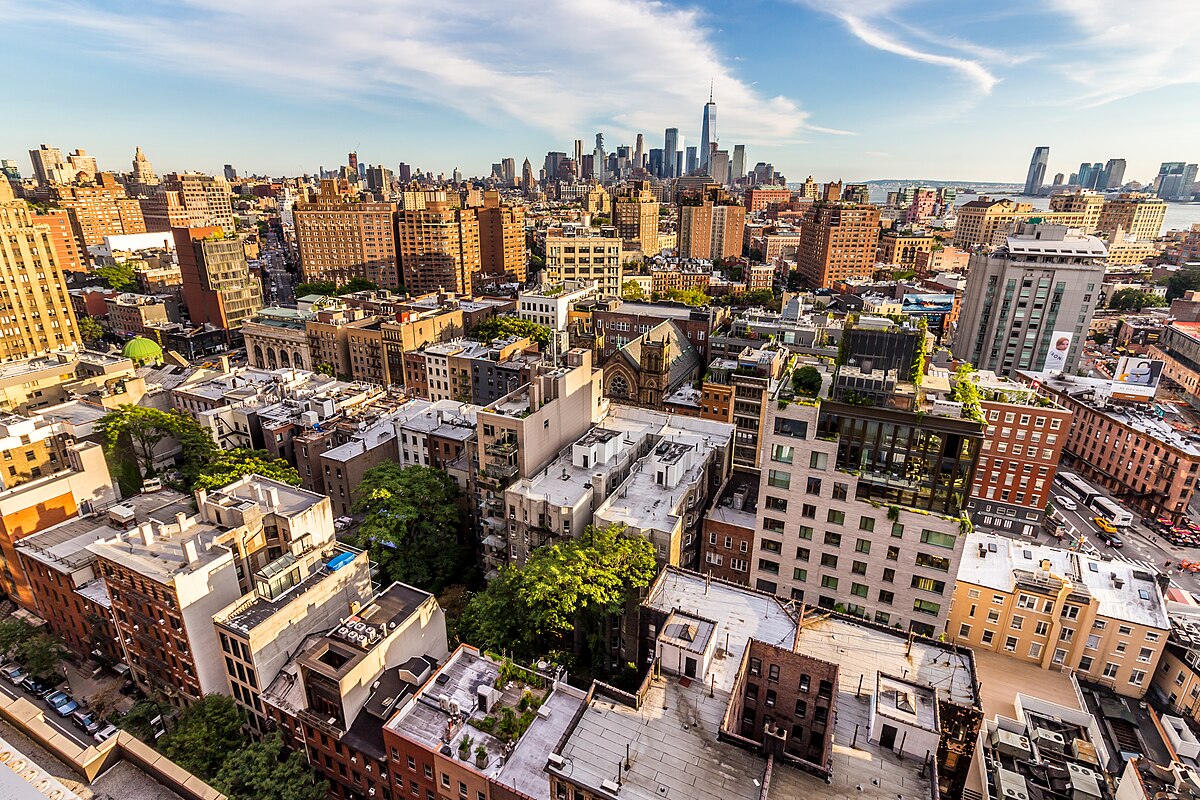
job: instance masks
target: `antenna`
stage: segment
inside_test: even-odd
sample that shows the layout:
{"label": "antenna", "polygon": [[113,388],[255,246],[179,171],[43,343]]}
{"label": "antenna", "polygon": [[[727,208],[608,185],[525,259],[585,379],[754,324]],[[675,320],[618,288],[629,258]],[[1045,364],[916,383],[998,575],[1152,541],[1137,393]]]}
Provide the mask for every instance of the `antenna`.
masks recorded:
{"label": "antenna", "polygon": [[709,103],[713,103],[713,91],[714,79],[710,77],[710,94]]}

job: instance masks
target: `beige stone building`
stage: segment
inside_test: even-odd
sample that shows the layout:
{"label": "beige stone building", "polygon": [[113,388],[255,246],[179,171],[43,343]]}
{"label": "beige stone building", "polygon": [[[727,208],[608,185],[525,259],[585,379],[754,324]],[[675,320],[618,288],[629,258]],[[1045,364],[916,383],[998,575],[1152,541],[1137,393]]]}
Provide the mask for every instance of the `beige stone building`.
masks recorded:
{"label": "beige stone building", "polygon": [[1140,699],[1149,688],[1171,630],[1162,593],[1154,575],[1135,563],[1098,557],[992,534],[970,533],[957,573],[947,633],[956,644],[1003,654],[1051,670],[1072,671],[1123,695]]}
{"label": "beige stone building", "polygon": [[932,252],[936,239],[931,235],[920,233],[907,233],[896,231],[885,231],[880,234],[878,261],[882,264],[896,265],[909,269],[916,269],[918,254],[923,253],[927,254]]}
{"label": "beige stone building", "polygon": [[353,203],[336,196],[323,185],[321,195],[316,203],[297,203],[293,210],[295,232],[304,280],[312,282],[329,281],[341,286],[354,278],[362,278],[384,288],[394,288],[400,285],[393,220],[395,205],[391,203]]}
{"label": "beige stone building", "polygon": [[169,192],[177,192],[182,205],[188,212],[191,223],[186,227],[197,227],[220,226],[226,235],[232,235],[235,231],[231,200],[232,196],[228,182],[222,176],[211,176],[198,173],[172,173],[165,176],[162,183],[163,190]]}
{"label": "beige stone building", "polygon": [[483,194],[482,207],[475,209],[479,231],[481,272],[521,283],[525,283],[527,270],[527,250],[525,240],[525,207],[519,204],[501,203],[499,193],[495,191],[488,191]]}
{"label": "beige stone building", "polygon": [[546,238],[545,251],[546,257],[545,282],[554,284],[564,281],[596,281],[599,296],[619,297],[621,293],[624,248],[620,238],[612,237],[567,235],[567,231],[556,229],[550,231]]}
{"label": "beige stone building", "polygon": [[1161,235],[1167,206],[1165,200],[1140,193],[1123,193],[1116,198],[1105,202],[1098,223],[1098,230],[1113,239],[1119,229],[1141,241],[1152,241]]}
{"label": "beige stone building", "polygon": [[0,360],[11,361],[78,346],[80,341],[75,317],[60,266],[57,261],[50,228],[36,224],[25,201],[15,199],[8,181],[0,181],[0,291],[0,297],[6,310],[0,313]]}
{"label": "beige stone building", "polygon": [[1050,197],[1049,207],[1052,212],[1075,213],[1080,215],[1078,227],[1088,233],[1092,233],[1098,230],[1102,209],[1106,204],[1103,195],[1097,192],[1085,190],[1078,190],[1074,192],[1057,194]]}
{"label": "beige stone building", "polygon": [[649,186],[649,181],[633,181],[629,186],[621,189],[613,199],[612,208],[612,221],[618,236],[623,240],[637,243],[644,257],[656,256],[660,251],[658,240],[659,204]]}
{"label": "beige stone building", "polygon": [[414,294],[443,291],[469,295],[472,291],[474,276],[481,268],[479,223],[473,211],[455,208],[442,201],[428,201],[422,209],[403,209],[396,216],[396,246],[401,268],[403,285]]}

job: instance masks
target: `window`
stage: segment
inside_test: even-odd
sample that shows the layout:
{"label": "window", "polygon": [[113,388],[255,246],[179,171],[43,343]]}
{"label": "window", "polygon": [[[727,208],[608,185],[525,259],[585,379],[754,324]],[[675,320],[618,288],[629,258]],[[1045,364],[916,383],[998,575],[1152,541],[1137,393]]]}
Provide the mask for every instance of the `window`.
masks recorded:
{"label": "window", "polygon": [[878,595],[879,602],[890,605],[894,602],[894,593],[887,590],[879,590]]}
{"label": "window", "polygon": [[1064,605],[1060,615],[1062,619],[1069,620],[1077,620],[1079,613],[1079,607],[1071,605]]}
{"label": "window", "polygon": [[1073,641],[1074,629],[1063,627],[1060,632],[1060,641],[1069,643],[1069,642]]}
{"label": "window", "polygon": [[800,525],[797,536],[801,539],[808,540],[812,540],[814,532],[812,527]]}
{"label": "window", "polygon": [[1087,637],[1084,648],[1093,650],[1098,648],[1100,638],[1097,634],[1092,634]]}
{"label": "window", "polygon": [[769,470],[768,475],[768,485],[777,488],[790,489],[790,473],[774,470]]}
{"label": "window", "polygon": [[832,524],[837,524],[839,525],[844,524],[845,518],[845,513],[841,511],[830,509],[827,513],[827,521]]}
{"label": "window", "polygon": [[781,553],[782,545],[780,542],[763,538],[760,543],[760,549],[767,552],[777,553]]}
{"label": "window", "polygon": [[1086,672],[1090,671],[1093,665],[1093,658],[1090,656],[1082,656],[1080,659],[1078,670]]}
{"label": "window", "polygon": [[992,609],[988,611],[987,617],[988,623],[993,624],[998,623],[999,617],[999,610]]}
{"label": "window", "polygon": [[852,572],[853,574],[865,576],[867,573],[867,563],[862,561],[852,561]]}
{"label": "window", "polygon": [[798,547],[796,551],[796,559],[807,562],[810,558],[810,552],[809,548]]}
{"label": "window", "polygon": [[838,588],[838,578],[831,576],[822,576],[821,585],[824,588],[835,590]]}
{"label": "window", "polygon": [[871,541],[859,538],[856,542],[855,551],[864,554],[869,554],[871,549]]}
{"label": "window", "polygon": [[918,552],[915,559],[915,564],[918,566],[948,572],[950,567],[950,559],[922,552]]}
{"label": "window", "polygon": [[848,484],[844,483],[836,482],[833,485],[833,500],[846,500],[848,495]]}
{"label": "window", "polygon": [[804,504],[803,503],[801,513],[804,518],[815,519],[816,513],[816,505]]}
{"label": "window", "polygon": [[893,538],[902,538],[903,534],[904,528],[903,524],[897,523],[892,523],[892,530],[891,534]]}
{"label": "window", "polygon": [[1018,641],[1017,637],[1012,636],[1008,636],[1005,641],[1004,650],[1008,652],[1015,652],[1017,647]]}
{"label": "window", "polygon": [[800,582],[806,582],[807,578],[807,570],[800,568],[794,568],[793,573],[793,580]]}
{"label": "window", "polygon": [[936,532],[925,529],[921,533],[921,542],[925,544],[930,544],[950,549],[954,549],[956,537],[950,534]]}
{"label": "window", "polygon": [[882,576],[882,580],[885,582],[890,583],[894,582],[895,574],[895,570],[891,568],[884,568]]}
{"label": "window", "polygon": [[1030,645],[1029,654],[1030,658],[1040,659],[1043,647],[1042,644],[1034,642]]}
{"label": "window", "polygon": [[821,555],[821,564],[823,567],[836,568],[838,565],[838,555],[825,553]]}
{"label": "window", "polygon": [[1059,648],[1054,651],[1053,659],[1053,663],[1058,664],[1063,664],[1065,660],[1066,656],[1066,650]]}
{"label": "window", "polygon": [[1029,609],[1031,610],[1036,609],[1037,602],[1035,597],[1022,593],[1018,595],[1017,607],[1023,609]]}
{"label": "window", "polygon": [[994,638],[994,632],[989,630],[985,630],[982,635],[981,640],[984,645],[989,645],[993,642]]}
{"label": "window", "polygon": [[786,499],[779,498],[771,496],[767,496],[766,501],[766,508],[775,511],[786,512],[788,503]]}
{"label": "window", "polygon": [[776,444],[772,446],[771,456],[771,460],[779,463],[792,464],[794,450],[792,446]]}
{"label": "window", "polygon": [[1141,648],[1138,655],[1137,660],[1142,663],[1149,663],[1153,655],[1153,650],[1150,648]]}
{"label": "window", "polygon": [[1015,630],[1021,630],[1023,626],[1023,616],[1014,615],[1010,622],[1010,627]]}
{"label": "window", "polygon": [[898,560],[899,552],[899,548],[895,546],[888,546],[886,554],[886,559],[894,561]]}
{"label": "window", "polygon": [[770,664],[768,672],[768,680],[776,683],[779,681],[780,669],[779,665],[775,664]]}
{"label": "window", "polygon": [[776,575],[779,574],[779,566],[777,562],[771,561],[764,559],[760,559],[758,563],[758,569],[763,572]]}
{"label": "window", "polygon": [[779,435],[802,439],[806,438],[807,430],[807,423],[803,421],[776,417],[775,421],[774,432]]}
{"label": "window", "polygon": [[1130,672],[1130,684],[1137,686],[1141,686],[1144,681],[1146,673],[1142,670],[1135,669]]}
{"label": "window", "polygon": [[1123,625],[1118,628],[1119,634],[1123,636],[1128,636],[1132,634],[1132,628],[1129,626]]}
{"label": "window", "polygon": [[1042,636],[1048,636],[1049,624],[1047,621],[1038,621],[1035,626],[1035,635]]}
{"label": "window", "polygon": [[868,597],[869,591],[869,587],[863,584],[856,583],[852,583],[851,588],[851,592],[853,595],[865,598]]}
{"label": "window", "polygon": [[820,452],[812,452],[810,455],[810,468],[823,471],[827,469],[828,454]]}
{"label": "window", "polygon": [[945,583],[946,582],[925,577],[917,576],[912,576],[911,583],[912,587],[923,591],[927,591],[939,594],[944,593]]}
{"label": "window", "polygon": [[1112,662],[1107,662],[1102,674],[1104,678],[1108,678],[1110,679],[1115,678],[1119,669],[1119,665]]}
{"label": "window", "polygon": [[875,525],[875,518],[864,516],[861,517],[859,526],[860,530],[869,531],[874,531]]}
{"label": "window", "polygon": [[913,610],[917,612],[933,615],[938,615],[940,612],[940,604],[921,599],[916,599],[913,604]]}
{"label": "window", "polygon": [[969,638],[970,635],[971,627],[969,624],[963,623],[960,627],[958,635],[961,638]]}
{"label": "window", "polygon": [[821,492],[822,482],[821,478],[808,477],[806,483],[806,493],[810,495],[815,495],[819,496]]}
{"label": "window", "polygon": [[840,547],[842,538],[840,534],[833,532],[826,531],[824,534],[824,543],[831,546]]}

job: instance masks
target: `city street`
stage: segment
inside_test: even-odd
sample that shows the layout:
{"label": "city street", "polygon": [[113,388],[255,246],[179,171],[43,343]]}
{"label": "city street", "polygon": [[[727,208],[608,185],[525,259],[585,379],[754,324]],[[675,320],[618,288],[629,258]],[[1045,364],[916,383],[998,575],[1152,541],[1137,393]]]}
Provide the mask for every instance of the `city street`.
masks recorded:
{"label": "city street", "polygon": [[[1200,561],[1200,548],[1178,547],[1148,530],[1140,521],[1139,515],[1135,512],[1135,520],[1132,526],[1120,529],[1117,535],[1125,545],[1119,549],[1107,546],[1100,537],[1100,531],[1092,519],[1096,513],[1079,503],[1074,511],[1054,503],[1056,517],[1064,523],[1067,529],[1061,545],[1068,546],[1082,537],[1084,551],[1105,555],[1140,564],[1153,571],[1169,571],[1174,585],[1192,592],[1200,592],[1200,574],[1181,572],[1179,565],[1181,560]],[[1055,480],[1055,495],[1070,497],[1060,481]]]}
{"label": "city street", "polygon": [[11,698],[22,697],[37,706],[42,712],[47,723],[81,746],[85,748],[94,744],[93,740],[76,727],[69,718],[61,718],[39,698],[29,693],[22,688],[18,688],[4,680],[0,679],[0,691]]}

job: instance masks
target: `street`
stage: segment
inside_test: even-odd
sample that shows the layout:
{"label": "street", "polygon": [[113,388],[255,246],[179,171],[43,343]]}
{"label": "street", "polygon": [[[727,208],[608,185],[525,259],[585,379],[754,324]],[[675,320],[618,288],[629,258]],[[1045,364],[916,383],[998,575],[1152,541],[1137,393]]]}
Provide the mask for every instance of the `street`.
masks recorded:
{"label": "street", "polygon": [[[1082,534],[1084,551],[1103,554],[1119,559],[1141,564],[1151,571],[1169,571],[1174,585],[1191,592],[1200,592],[1200,575],[1180,571],[1179,564],[1181,560],[1200,561],[1200,548],[1179,547],[1154,534],[1141,524],[1139,515],[1135,512],[1135,520],[1132,526],[1120,529],[1117,535],[1125,545],[1119,549],[1106,546],[1100,536],[1100,530],[1093,521],[1094,511],[1078,503],[1076,510],[1070,510],[1053,501],[1055,510],[1054,515],[1064,523],[1071,535],[1064,535],[1062,546],[1068,546]],[[1056,479],[1054,486],[1056,495],[1070,497],[1064,489],[1063,484]]]}
{"label": "street", "polygon": [[92,738],[76,728],[69,718],[61,718],[39,698],[27,692],[22,688],[16,687],[0,678],[0,691],[11,698],[21,697],[32,703],[42,712],[47,723],[84,748],[94,745]]}

